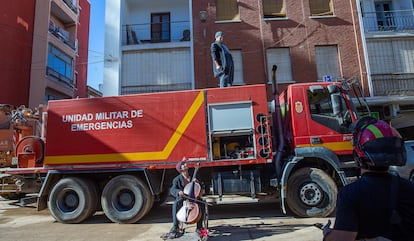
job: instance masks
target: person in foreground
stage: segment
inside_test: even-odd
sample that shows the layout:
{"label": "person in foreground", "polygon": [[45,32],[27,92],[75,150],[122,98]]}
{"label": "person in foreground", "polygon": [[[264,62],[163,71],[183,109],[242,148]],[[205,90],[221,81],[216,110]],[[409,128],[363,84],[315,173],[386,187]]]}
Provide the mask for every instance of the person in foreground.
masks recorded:
{"label": "person in foreground", "polygon": [[[172,186],[170,189],[170,193],[175,199],[172,208],[172,213],[173,225],[169,233],[166,234],[167,238],[172,239],[180,236],[179,229],[178,224],[179,226],[179,221],[177,217],[177,213],[183,206],[184,201],[187,197],[185,191],[186,186],[190,184],[193,181],[199,184],[199,181],[196,176],[191,177],[189,173],[189,169],[185,158],[180,162],[176,164],[176,169],[180,174],[175,177],[172,182]],[[201,218],[197,222],[197,227],[196,231],[199,235],[202,229],[202,225],[204,213],[204,204],[200,202],[196,202],[200,206]],[[194,200],[198,198],[196,197],[191,198],[191,194],[189,194],[190,198]]]}
{"label": "person in foreground", "polygon": [[342,188],[338,195],[335,224],[334,229],[330,229],[330,222],[323,228],[324,240],[328,241],[373,240],[391,240],[395,241],[406,240],[414,240],[414,184],[388,172],[389,165],[403,166],[406,161],[406,155],[404,143],[399,133],[385,122],[371,117],[365,117],[353,124],[353,134],[354,156],[361,168],[361,177],[356,181]]}

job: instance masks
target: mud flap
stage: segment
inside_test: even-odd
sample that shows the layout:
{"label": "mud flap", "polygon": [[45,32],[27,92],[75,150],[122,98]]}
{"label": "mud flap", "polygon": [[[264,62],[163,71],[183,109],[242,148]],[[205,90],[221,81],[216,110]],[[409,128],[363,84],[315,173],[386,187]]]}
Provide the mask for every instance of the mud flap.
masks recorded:
{"label": "mud flap", "polygon": [[48,197],[51,187],[52,184],[57,182],[57,180],[61,177],[61,173],[57,171],[49,171],[45,179],[40,191],[38,195],[37,202],[37,210],[40,211],[47,209],[47,205]]}

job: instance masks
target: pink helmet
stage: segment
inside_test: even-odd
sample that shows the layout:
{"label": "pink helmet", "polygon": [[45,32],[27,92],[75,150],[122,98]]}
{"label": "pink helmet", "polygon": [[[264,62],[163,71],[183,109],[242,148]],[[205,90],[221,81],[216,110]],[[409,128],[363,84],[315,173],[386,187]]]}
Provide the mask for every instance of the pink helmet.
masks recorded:
{"label": "pink helmet", "polygon": [[370,167],[387,167],[391,165],[402,166],[406,164],[406,153],[403,140],[399,132],[389,125],[384,121],[376,119],[372,117],[363,117],[353,125],[354,132],[353,133],[354,155],[360,164]]}

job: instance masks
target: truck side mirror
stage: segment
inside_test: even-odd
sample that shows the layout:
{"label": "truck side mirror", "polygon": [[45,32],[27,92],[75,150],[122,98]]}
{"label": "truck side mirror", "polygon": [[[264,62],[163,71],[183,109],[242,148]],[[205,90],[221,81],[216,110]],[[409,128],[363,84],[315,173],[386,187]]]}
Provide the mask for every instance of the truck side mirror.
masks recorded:
{"label": "truck side mirror", "polygon": [[332,85],[334,84],[330,85],[327,87],[330,94],[339,93],[340,91],[339,87],[336,85]]}
{"label": "truck side mirror", "polygon": [[331,100],[332,104],[333,114],[338,117],[343,110],[342,100],[342,96],[338,93],[335,93],[331,95]]}

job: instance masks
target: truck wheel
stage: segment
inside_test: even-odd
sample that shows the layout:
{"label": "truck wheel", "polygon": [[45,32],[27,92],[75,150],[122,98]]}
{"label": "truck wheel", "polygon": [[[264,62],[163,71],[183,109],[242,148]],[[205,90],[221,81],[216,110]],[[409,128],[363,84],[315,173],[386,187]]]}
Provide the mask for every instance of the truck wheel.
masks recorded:
{"label": "truck wheel", "polygon": [[140,179],[130,175],[120,175],[110,180],[105,186],[102,193],[101,200],[102,208],[106,216],[112,221],[118,223],[134,223],[141,219],[152,207],[154,199],[149,189]]}
{"label": "truck wheel", "polygon": [[62,179],[54,186],[50,194],[48,204],[49,209],[53,217],[58,221],[62,223],[79,223],[90,217],[95,212],[98,198],[96,190],[90,180],[74,177]]}
{"label": "truck wheel", "polygon": [[338,190],[334,181],[323,171],[319,169],[306,167],[299,169],[290,176],[288,181],[286,201],[291,211],[295,214],[301,217],[326,217],[332,214],[335,209]]}

